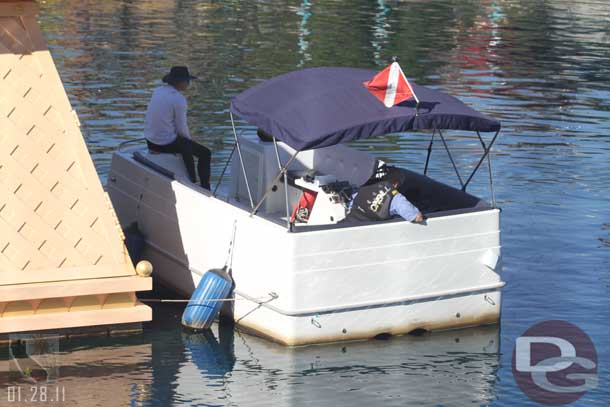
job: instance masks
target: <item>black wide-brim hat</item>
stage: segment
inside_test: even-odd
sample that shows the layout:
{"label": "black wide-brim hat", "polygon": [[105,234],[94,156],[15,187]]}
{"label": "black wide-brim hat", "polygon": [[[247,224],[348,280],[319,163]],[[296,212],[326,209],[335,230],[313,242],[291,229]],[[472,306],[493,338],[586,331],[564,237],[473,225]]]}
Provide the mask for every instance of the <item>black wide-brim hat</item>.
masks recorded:
{"label": "black wide-brim hat", "polygon": [[199,78],[190,74],[188,68],[185,66],[175,66],[170,69],[170,73],[166,75],[162,78],[163,82],[170,83],[175,83],[185,81],[197,80]]}

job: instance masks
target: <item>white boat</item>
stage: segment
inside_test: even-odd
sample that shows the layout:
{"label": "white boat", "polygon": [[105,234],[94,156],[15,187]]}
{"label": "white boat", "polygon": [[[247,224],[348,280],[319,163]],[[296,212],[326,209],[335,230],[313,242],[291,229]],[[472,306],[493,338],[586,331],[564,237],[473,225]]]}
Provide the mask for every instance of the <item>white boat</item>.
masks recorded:
{"label": "white boat", "polygon": [[[235,230],[231,273],[235,284],[233,307],[224,307],[223,314],[235,320],[242,328],[287,345],[295,345],[370,338],[379,335],[439,330],[496,323],[500,316],[501,295],[500,208],[465,192],[467,185],[486,158],[491,180],[490,150],[500,130],[499,122],[486,117],[452,97],[424,87],[413,85],[422,102],[417,105],[406,103],[386,109],[361,84],[375,72],[349,68],[315,68],[285,74],[259,84],[232,99],[232,113],[273,135],[273,141],[262,141],[253,134],[237,135],[231,161],[231,182],[215,186],[211,193],[190,182],[180,156],[147,152],[145,145],[123,145],[113,156],[107,188],[122,226],[136,222],[146,239],[144,257],[153,262],[155,279],[189,297],[206,270],[223,266]],[[485,152],[470,176],[459,190],[407,169],[406,194],[428,218],[423,225],[396,219],[368,223],[344,221],[346,210],[337,192],[341,185],[360,186],[374,174],[380,162],[373,157],[342,143],[356,139],[399,131],[428,129],[446,145],[443,130],[461,129],[473,131],[480,139]],[[290,222],[290,213],[305,189],[318,192],[308,222]],[[479,132],[494,132],[491,142],[486,143]]]}

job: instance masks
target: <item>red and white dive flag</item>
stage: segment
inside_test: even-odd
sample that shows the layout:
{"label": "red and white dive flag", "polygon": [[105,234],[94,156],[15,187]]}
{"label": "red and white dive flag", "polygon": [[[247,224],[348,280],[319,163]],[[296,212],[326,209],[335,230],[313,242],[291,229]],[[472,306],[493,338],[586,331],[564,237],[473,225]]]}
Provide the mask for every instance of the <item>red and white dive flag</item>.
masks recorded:
{"label": "red and white dive flag", "polygon": [[363,83],[368,90],[387,107],[389,108],[411,98],[415,98],[416,102],[420,102],[419,101],[406,77],[403,72],[398,62],[394,62],[370,80]]}

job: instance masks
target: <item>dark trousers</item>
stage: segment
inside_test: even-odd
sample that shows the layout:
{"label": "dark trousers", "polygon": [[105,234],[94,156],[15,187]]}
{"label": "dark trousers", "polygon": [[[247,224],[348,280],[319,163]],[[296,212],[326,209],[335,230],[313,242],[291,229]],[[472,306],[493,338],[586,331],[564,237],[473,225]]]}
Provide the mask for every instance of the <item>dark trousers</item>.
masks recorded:
{"label": "dark trousers", "polygon": [[177,153],[181,154],[189,176],[192,182],[196,182],[195,168],[193,155],[198,158],[197,168],[197,172],[199,176],[201,186],[209,190],[210,188],[210,177],[211,153],[209,149],[189,139],[179,136],[169,145],[157,145],[147,140],[148,150],[161,153]]}

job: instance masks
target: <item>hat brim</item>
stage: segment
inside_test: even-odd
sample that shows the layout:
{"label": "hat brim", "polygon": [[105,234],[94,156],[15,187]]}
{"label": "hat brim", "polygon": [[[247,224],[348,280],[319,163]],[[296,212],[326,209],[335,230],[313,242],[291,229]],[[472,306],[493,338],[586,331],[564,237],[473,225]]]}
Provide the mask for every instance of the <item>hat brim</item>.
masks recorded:
{"label": "hat brim", "polygon": [[195,76],[190,75],[187,77],[179,77],[171,76],[170,74],[166,74],[162,79],[163,82],[168,83],[186,81],[198,80],[199,78]]}

